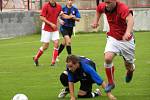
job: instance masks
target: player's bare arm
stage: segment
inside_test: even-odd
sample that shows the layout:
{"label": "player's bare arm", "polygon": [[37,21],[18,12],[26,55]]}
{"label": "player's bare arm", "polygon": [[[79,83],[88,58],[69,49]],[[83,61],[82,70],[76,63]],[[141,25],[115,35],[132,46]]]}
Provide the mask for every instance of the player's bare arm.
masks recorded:
{"label": "player's bare arm", "polygon": [[73,15],[67,15],[63,13],[65,12],[61,11],[60,14],[60,16],[66,19],[71,19],[76,17]]}
{"label": "player's bare arm", "polygon": [[73,17],[75,18],[71,18],[78,22],[80,21],[80,18],[79,18]]}
{"label": "player's bare arm", "polygon": [[75,100],[74,91],[74,83],[73,82],[69,82],[69,86],[70,96],[70,100]]}
{"label": "player's bare arm", "polygon": [[101,16],[101,13],[97,12],[96,13],[94,20],[94,21],[91,26],[93,27],[91,28],[97,28],[99,26],[98,22],[99,24],[99,20]]}
{"label": "player's bare arm", "polygon": [[40,17],[41,20],[49,25],[54,29],[58,28],[57,27],[56,25],[46,19],[45,17],[41,16]]}
{"label": "player's bare arm", "polygon": [[129,40],[132,34],[131,35],[133,28],[134,24],[134,20],[132,14],[131,13],[126,17],[127,27],[124,37],[123,35],[123,40]]}

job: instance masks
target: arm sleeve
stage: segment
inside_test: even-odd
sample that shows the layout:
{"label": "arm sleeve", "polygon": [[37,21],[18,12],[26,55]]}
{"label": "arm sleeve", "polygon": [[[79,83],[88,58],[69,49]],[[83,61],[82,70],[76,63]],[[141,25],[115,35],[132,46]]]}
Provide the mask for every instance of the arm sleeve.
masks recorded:
{"label": "arm sleeve", "polygon": [[103,3],[98,3],[100,4],[96,7],[96,11],[99,13],[104,13],[105,11],[105,5],[107,4]]}
{"label": "arm sleeve", "polygon": [[76,16],[77,18],[81,18],[81,16],[78,9],[76,9]]}
{"label": "arm sleeve", "polygon": [[128,10],[130,9],[125,5],[123,5],[120,9],[120,15],[122,19],[126,20],[126,18],[129,14],[130,12],[133,16],[133,11],[132,10]]}
{"label": "arm sleeve", "polygon": [[68,82],[74,82],[72,73],[70,72],[68,68],[67,67],[68,77]]}
{"label": "arm sleeve", "polygon": [[89,65],[82,62],[81,62],[83,69],[87,74],[89,74],[94,81],[97,85],[101,85],[103,82],[102,78],[101,78],[95,70]]}
{"label": "arm sleeve", "polygon": [[41,11],[40,15],[44,17],[46,17],[47,12],[47,8],[46,4],[44,4]]}

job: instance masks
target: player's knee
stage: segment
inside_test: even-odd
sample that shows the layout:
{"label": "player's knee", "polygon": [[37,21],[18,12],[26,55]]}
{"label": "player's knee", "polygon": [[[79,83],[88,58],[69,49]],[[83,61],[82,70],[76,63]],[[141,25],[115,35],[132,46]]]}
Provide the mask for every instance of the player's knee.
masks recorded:
{"label": "player's knee", "polygon": [[44,49],[42,50],[46,50],[49,46],[49,43],[44,43],[46,44],[43,44],[42,48]]}
{"label": "player's knee", "polygon": [[68,86],[68,75],[65,73],[68,71],[64,71],[60,76],[60,80],[63,86]]}
{"label": "player's knee", "polygon": [[86,94],[82,94],[78,93],[78,98],[92,98],[93,97],[91,93],[92,92],[87,92]]}
{"label": "player's knee", "polygon": [[113,53],[107,52],[109,53],[105,53],[105,62],[108,64],[112,63],[112,62],[114,55]]}
{"label": "player's knee", "polygon": [[70,46],[71,44],[70,40],[69,42],[66,43],[67,46]]}

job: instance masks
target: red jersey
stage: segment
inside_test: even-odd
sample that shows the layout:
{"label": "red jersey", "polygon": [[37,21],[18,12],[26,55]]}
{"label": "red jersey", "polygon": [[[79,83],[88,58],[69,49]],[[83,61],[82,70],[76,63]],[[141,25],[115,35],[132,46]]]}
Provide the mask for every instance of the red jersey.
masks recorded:
{"label": "red jersey", "polygon": [[[49,21],[56,25],[57,25],[57,19],[62,9],[61,4],[60,6],[57,2],[56,5],[57,6],[53,7],[51,6],[49,2],[47,3],[45,3],[42,8],[41,14],[40,15],[44,17]],[[43,30],[50,32],[53,32],[58,30],[59,29],[54,30],[51,26],[46,23],[45,24]]]}
{"label": "red jersey", "polygon": [[127,28],[126,17],[130,14],[128,13],[132,13],[131,9],[130,11],[129,9],[124,3],[118,2],[117,3],[116,8],[113,8],[115,9],[111,12],[108,12],[106,9],[106,3],[100,3],[97,8],[97,10],[96,8],[97,12],[101,13],[105,13],[106,14],[110,29],[110,31],[106,34],[109,36],[111,36],[118,40],[122,40],[122,38],[126,31]]}

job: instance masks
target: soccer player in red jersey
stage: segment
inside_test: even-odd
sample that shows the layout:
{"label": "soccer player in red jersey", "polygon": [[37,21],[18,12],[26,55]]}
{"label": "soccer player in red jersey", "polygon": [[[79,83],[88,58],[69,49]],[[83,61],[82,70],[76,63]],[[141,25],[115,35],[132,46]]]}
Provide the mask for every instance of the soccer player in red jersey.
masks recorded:
{"label": "soccer player in red jersey", "polygon": [[49,2],[45,3],[42,8],[40,16],[40,18],[43,22],[42,29],[41,42],[43,43],[41,47],[39,49],[37,53],[33,59],[36,66],[40,65],[39,64],[38,60],[45,50],[48,48],[50,40],[52,40],[54,45],[53,55],[51,65],[53,66],[55,63],[55,61],[57,57],[58,53],[59,37],[59,33],[57,27],[57,22],[58,16],[61,16],[67,19],[71,19],[75,17],[73,15],[69,15],[69,16],[65,14],[62,12],[62,8],[61,5],[56,2],[56,0],[49,0]]}
{"label": "soccer player in red jersey", "polygon": [[103,3],[99,3],[99,5],[97,6],[95,19],[92,25],[93,28],[97,28],[99,24],[98,24],[101,14],[104,13],[106,14],[110,29],[109,33],[108,31],[107,34],[107,41],[105,49],[104,54],[105,63],[104,63],[106,74],[108,80],[108,84],[106,88],[105,89],[106,92],[110,91],[115,87],[114,76],[114,68],[113,61],[114,57],[118,54],[122,56],[123,57],[125,66],[127,71],[126,76],[125,78],[127,83],[131,81],[132,80],[133,72],[135,68],[134,61],[135,48],[133,32],[132,33],[134,22],[133,13],[124,3],[120,2],[117,0],[104,0],[104,2]]}

